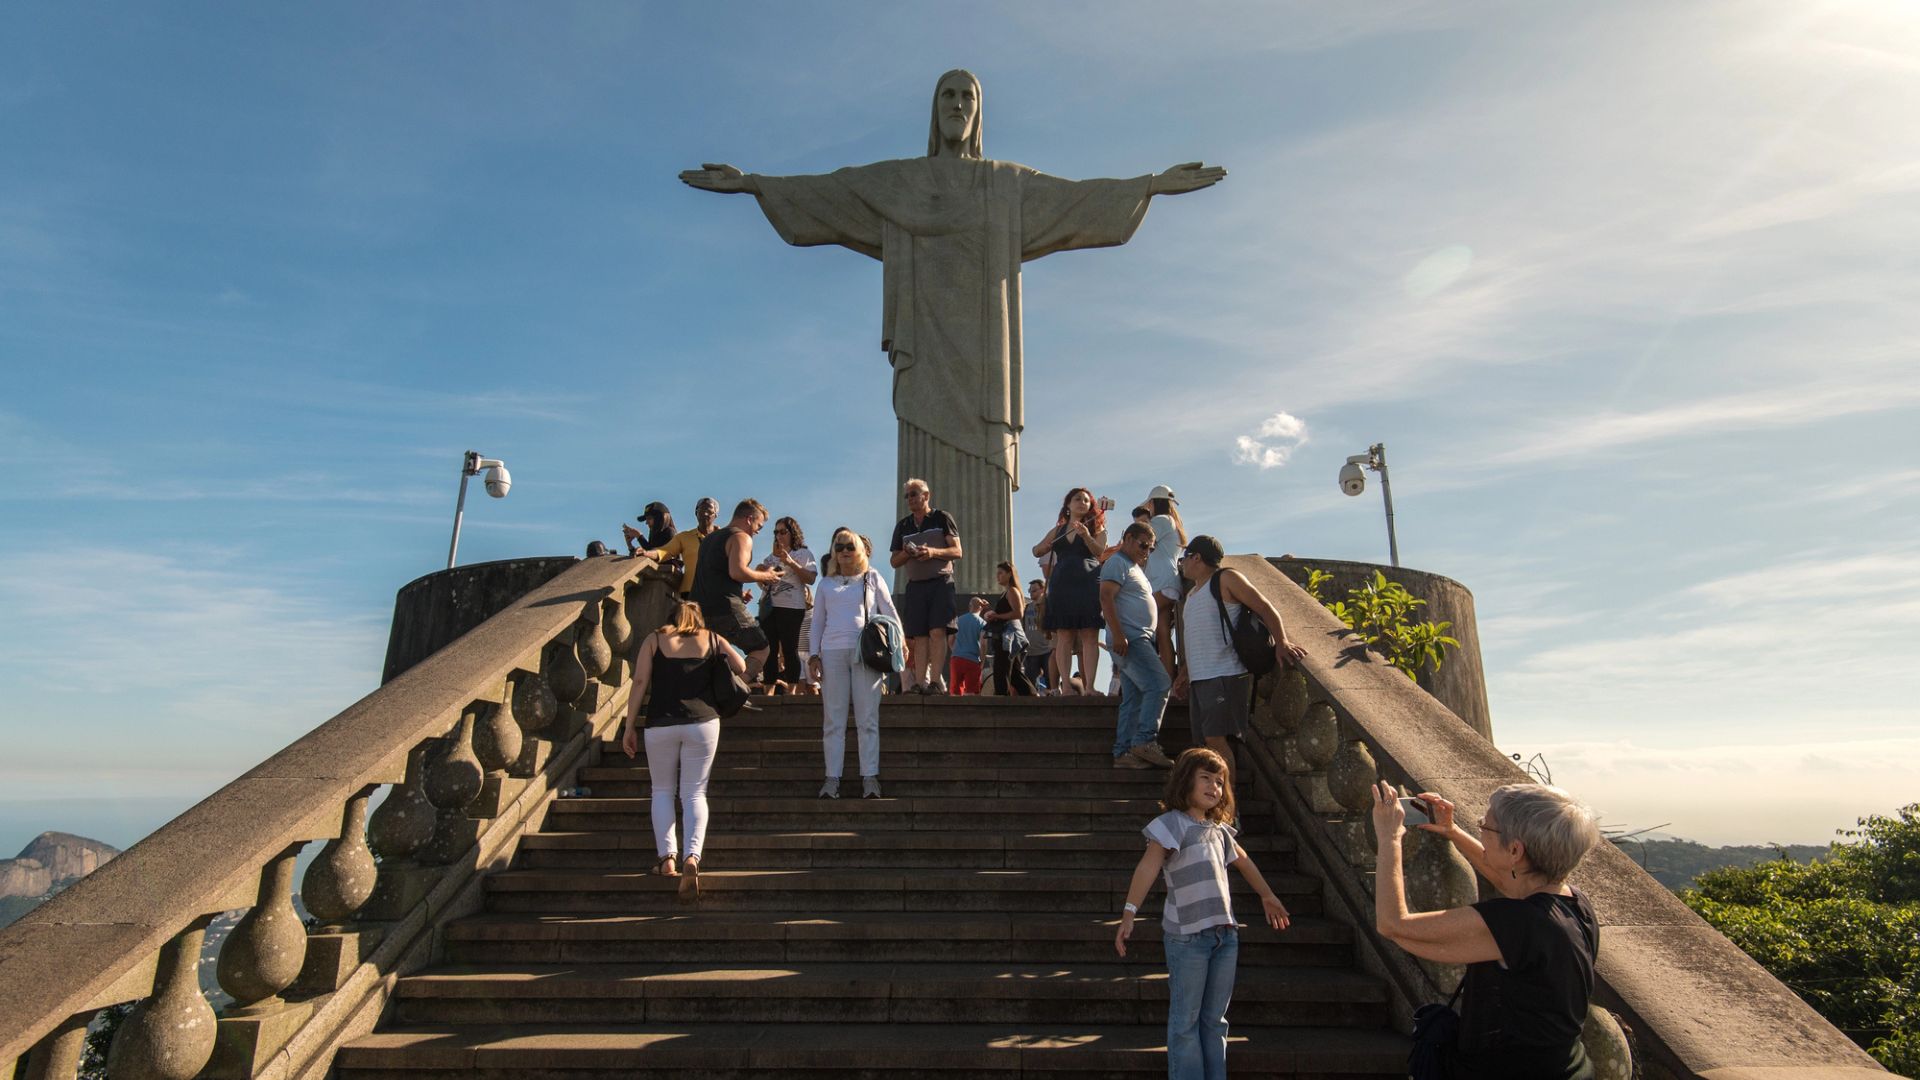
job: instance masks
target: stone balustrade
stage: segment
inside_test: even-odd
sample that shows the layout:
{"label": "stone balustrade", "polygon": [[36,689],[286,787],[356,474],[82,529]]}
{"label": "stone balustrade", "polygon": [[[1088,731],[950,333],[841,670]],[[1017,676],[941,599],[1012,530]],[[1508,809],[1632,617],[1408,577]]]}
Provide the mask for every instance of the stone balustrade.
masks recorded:
{"label": "stone balustrade", "polygon": [[[325,1075],[335,1045],[374,1026],[394,976],[427,960],[436,926],[476,905],[479,871],[505,864],[523,829],[624,706],[635,627],[665,622],[671,595],[645,559],[598,558],[575,564],[222,789],[0,934],[0,1075],[73,1080],[81,1061],[88,1022],[104,1007],[136,1003],[117,1031],[106,1062],[111,1080],[187,1080],[195,1076],[292,1078]],[[218,984],[233,1001],[216,1015],[201,991],[197,972],[207,929],[216,915],[245,908],[217,953]],[[299,883],[312,925],[303,924],[293,903],[296,860],[307,844],[324,844]]]}
{"label": "stone balustrade", "polygon": [[[1259,679],[1245,762],[1276,794],[1300,837],[1302,856],[1317,864],[1326,883],[1326,906],[1356,925],[1363,966],[1387,980],[1403,1024],[1417,1005],[1447,998],[1462,976],[1461,968],[1418,961],[1374,932],[1371,784],[1385,778],[1409,794],[1433,790],[1455,803],[1461,821],[1480,821],[1493,790],[1531,777],[1402,673],[1368,650],[1327,610],[1260,556],[1234,556],[1227,561],[1275,601],[1292,638],[1308,650],[1303,664]],[[1734,1080],[1857,1080],[1887,1074],[1864,1052],[1612,845],[1603,844],[1586,858],[1572,880],[1590,896],[1602,925],[1596,995],[1585,1038],[1603,1080],[1635,1076],[1627,1051],[1631,1042],[1642,1076]],[[1411,830],[1403,848],[1403,871],[1410,909],[1439,910],[1479,899],[1477,875],[1451,844],[1429,833]]]}

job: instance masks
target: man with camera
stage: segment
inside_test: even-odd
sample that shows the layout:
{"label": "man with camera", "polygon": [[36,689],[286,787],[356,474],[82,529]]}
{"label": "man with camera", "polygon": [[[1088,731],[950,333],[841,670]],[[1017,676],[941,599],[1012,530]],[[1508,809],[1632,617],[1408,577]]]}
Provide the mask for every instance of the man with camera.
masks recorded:
{"label": "man with camera", "polygon": [[1253,678],[1235,650],[1228,627],[1238,621],[1243,611],[1250,610],[1262,621],[1275,641],[1275,657],[1282,669],[1305,655],[1305,650],[1288,639],[1278,610],[1243,574],[1220,566],[1225,554],[1221,543],[1209,535],[1195,535],[1188,543],[1178,563],[1181,574],[1192,586],[1179,606],[1179,647],[1181,671],[1170,688],[1174,698],[1188,698],[1193,743],[1213,748],[1232,769],[1236,768],[1230,740],[1240,739],[1248,726]]}
{"label": "man with camera", "polygon": [[902,570],[905,581],[900,616],[908,642],[908,667],[903,679],[904,692],[939,693],[946,692],[947,644],[957,617],[953,562],[964,555],[957,523],[947,511],[932,508],[930,486],[916,477],[905,482],[903,493],[910,512],[896,525],[890,546],[890,565]]}

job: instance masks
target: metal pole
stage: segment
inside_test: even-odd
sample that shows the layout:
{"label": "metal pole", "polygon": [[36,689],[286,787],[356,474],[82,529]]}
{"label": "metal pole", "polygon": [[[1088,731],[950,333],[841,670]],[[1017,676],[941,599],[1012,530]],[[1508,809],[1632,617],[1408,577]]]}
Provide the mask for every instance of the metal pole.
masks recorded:
{"label": "metal pole", "polygon": [[1381,479],[1381,485],[1385,508],[1386,519],[1389,536],[1391,565],[1397,569],[1400,565],[1394,521],[1394,514],[1391,496],[1390,483],[1383,443],[1376,443],[1370,449],[1370,453],[1374,456]]}
{"label": "metal pole", "polygon": [[474,472],[474,462],[479,458],[476,451],[468,451],[463,458],[458,496],[446,568],[451,570],[455,564],[455,558],[459,541],[464,509],[464,502],[469,478]]}

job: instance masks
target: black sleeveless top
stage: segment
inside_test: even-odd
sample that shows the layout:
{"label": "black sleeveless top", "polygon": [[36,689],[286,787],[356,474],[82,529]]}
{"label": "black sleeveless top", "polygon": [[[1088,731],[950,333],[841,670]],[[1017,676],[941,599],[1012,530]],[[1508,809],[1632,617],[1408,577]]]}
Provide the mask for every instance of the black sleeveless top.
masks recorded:
{"label": "black sleeveless top", "polygon": [[726,548],[728,540],[735,535],[744,535],[744,531],[732,526],[727,526],[716,530],[701,540],[695,574],[691,589],[691,598],[700,605],[703,613],[709,620],[729,609],[731,600],[738,600],[741,586],[732,579]]}
{"label": "black sleeveless top", "polygon": [[646,710],[646,727],[659,727],[718,719],[719,715],[712,701],[713,665],[726,662],[716,652],[721,646],[715,643],[700,655],[690,658],[671,658],[658,650],[667,635],[659,635],[651,667],[651,682]]}

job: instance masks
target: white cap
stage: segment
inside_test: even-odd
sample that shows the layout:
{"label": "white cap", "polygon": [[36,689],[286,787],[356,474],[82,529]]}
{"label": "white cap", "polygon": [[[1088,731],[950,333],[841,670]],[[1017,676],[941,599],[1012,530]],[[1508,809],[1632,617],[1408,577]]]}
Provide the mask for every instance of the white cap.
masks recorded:
{"label": "white cap", "polygon": [[1149,492],[1148,500],[1164,498],[1177,505],[1178,500],[1173,491],[1169,486],[1162,484],[1156,486]]}

